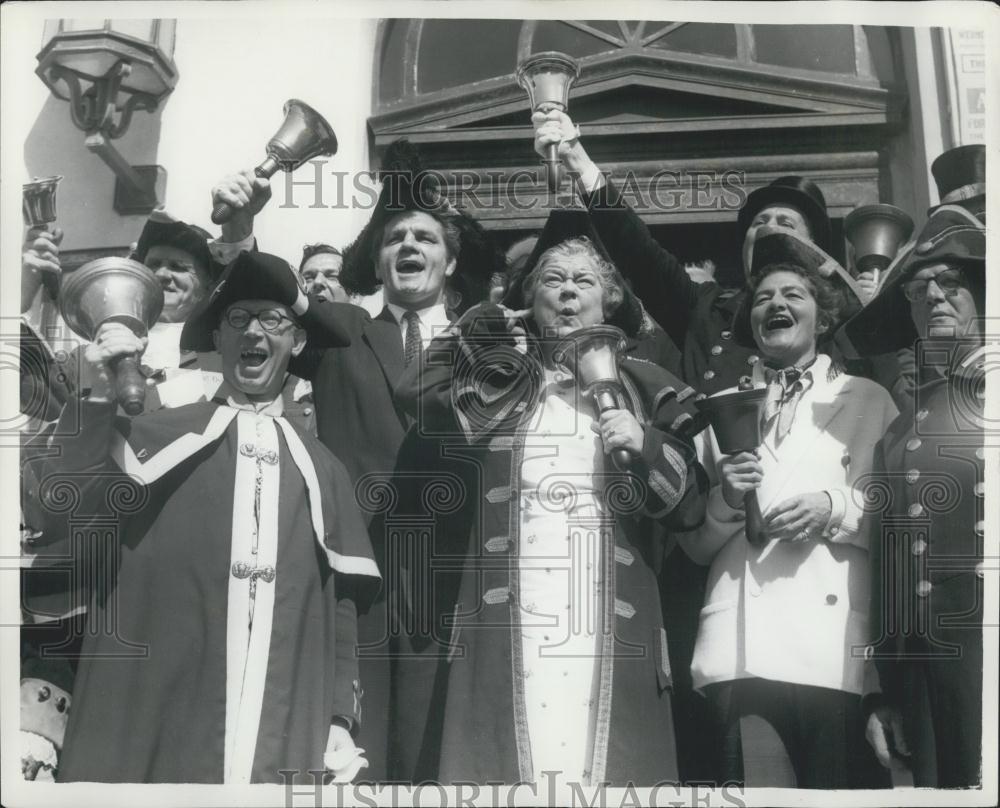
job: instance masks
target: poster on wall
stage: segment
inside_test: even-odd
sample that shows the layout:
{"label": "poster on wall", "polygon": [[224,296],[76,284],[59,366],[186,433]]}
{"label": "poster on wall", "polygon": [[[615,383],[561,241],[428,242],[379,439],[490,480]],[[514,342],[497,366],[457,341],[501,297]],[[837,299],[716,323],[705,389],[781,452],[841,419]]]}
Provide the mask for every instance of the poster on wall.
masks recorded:
{"label": "poster on wall", "polygon": [[986,121],[987,99],[985,33],[982,29],[956,28],[947,30],[953,56],[955,85],[952,89],[957,108],[960,144],[984,143],[986,138]]}

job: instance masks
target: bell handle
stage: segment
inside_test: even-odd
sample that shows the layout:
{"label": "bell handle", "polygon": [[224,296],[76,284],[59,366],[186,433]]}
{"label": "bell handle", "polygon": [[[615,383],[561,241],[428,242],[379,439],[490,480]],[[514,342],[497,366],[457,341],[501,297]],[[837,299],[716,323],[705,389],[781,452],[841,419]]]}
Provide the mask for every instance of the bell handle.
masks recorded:
{"label": "bell handle", "polygon": [[553,143],[546,146],[546,156],[543,161],[546,167],[546,174],[547,186],[550,193],[556,193],[560,187],[561,181],[561,162],[558,156],[558,144]]}
{"label": "bell handle", "polygon": [[749,490],[744,497],[744,506],[746,517],[746,535],[749,543],[755,547],[762,547],[768,540],[767,533],[756,490]]}
{"label": "bell handle", "polygon": [[[616,409],[620,408],[615,396],[611,390],[605,388],[595,391],[594,399],[598,413],[602,413],[610,409]],[[629,471],[632,465],[633,456],[627,449],[620,447],[611,451],[611,457],[614,464],[621,472]]]}
{"label": "bell handle", "polygon": [[[41,282],[52,301],[58,301],[58,297],[60,286],[60,275],[49,272],[41,272]],[[33,221],[28,223],[29,232],[28,237],[33,239],[37,236],[31,234],[54,233],[54,220],[49,221]],[[53,224],[52,228],[49,224]]]}
{"label": "bell handle", "polygon": [[[275,174],[280,167],[280,163],[276,156],[269,154],[265,160],[258,166],[254,170],[255,176],[261,178],[269,178]],[[229,221],[236,211],[227,203],[221,201],[213,209],[211,217],[211,221],[217,225],[222,225]]]}
{"label": "bell handle", "polygon": [[140,370],[138,353],[134,353],[123,356],[117,357],[110,362],[110,366],[115,375],[116,398],[128,416],[136,416],[144,411],[146,381]]}

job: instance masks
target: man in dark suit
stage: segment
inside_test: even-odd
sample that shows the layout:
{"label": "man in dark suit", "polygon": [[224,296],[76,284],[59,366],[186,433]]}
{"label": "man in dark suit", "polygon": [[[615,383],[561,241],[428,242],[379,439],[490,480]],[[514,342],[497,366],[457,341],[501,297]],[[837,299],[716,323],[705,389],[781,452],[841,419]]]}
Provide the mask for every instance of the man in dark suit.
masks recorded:
{"label": "man in dark suit", "polygon": [[[435,334],[449,327],[453,315],[486,298],[490,275],[502,267],[502,257],[485,230],[470,217],[452,207],[427,180],[419,182],[420,167],[412,157],[398,163],[393,152],[383,161],[393,169],[382,173],[383,188],[369,223],[346,252],[340,281],[350,294],[370,294],[381,288],[386,307],[374,318],[357,305],[329,302],[318,304],[335,308],[337,321],[350,334],[351,346],[300,356],[301,375],[312,382],[319,439],[347,466],[360,505],[369,522],[369,534],[377,562],[386,583],[377,602],[358,623],[363,720],[357,746],[364,748],[371,766],[358,777],[372,782],[432,780],[436,773],[436,735],[431,707],[434,690],[440,687],[437,658],[448,652],[442,617],[451,599],[446,570],[427,582],[414,574],[427,566],[427,553],[447,557],[448,519],[460,517],[463,506],[463,464],[431,453],[412,421],[393,401],[393,389],[403,372]],[[237,206],[253,206],[254,189],[244,189],[243,198],[233,193]],[[444,491],[448,504],[430,499]],[[253,236],[244,230],[245,244]]]}

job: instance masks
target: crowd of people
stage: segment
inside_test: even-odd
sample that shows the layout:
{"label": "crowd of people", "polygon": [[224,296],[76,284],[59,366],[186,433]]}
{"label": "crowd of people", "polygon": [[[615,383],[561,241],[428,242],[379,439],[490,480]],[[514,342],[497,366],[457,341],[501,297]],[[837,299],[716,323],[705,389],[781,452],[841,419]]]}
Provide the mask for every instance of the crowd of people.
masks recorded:
{"label": "crowd of people", "polygon": [[[969,145],[946,152],[931,166],[942,198],[881,277],[839,264],[824,195],[808,178],[787,175],[749,193],[739,213],[744,285],[720,287],[712,259],[686,266],[659,242],[587,153],[573,120],[558,111],[534,114],[535,150],[544,157],[552,146],[578,186],[577,205],[552,211],[542,231],[502,252],[490,231],[395,157],[370,221],[351,245],[311,244],[293,264],[257,243],[253,226],[272,196],[268,181],[247,171],[220,180],[210,199],[235,211],[217,237],[156,210],[140,233],[132,255],[162,285],[163,312],[145,334],[112,317],[75,352],[55,353],[35,324],[61,274],[59,230],[29,229],[22,263],[22,601],[22,766],[26,779],[144,783],[276,783],[320,769],[337,782],[542,782],[647,786],[680,781],[808,788],[890,788],[894,771],[909,770],[916,786],[975,787],[982,782],[984,483],[985,149]],[[749,389],[763,391],[759,446],[725,452],[701,402]],[[121,358],[138,355],[147,390],[144,412],[130,418],[117,406],[115,380]],[[611,344],[614,392],[596,396],[585,377],[587,338]],[[374,317],[357,302],[378,290],[385,307]]]}

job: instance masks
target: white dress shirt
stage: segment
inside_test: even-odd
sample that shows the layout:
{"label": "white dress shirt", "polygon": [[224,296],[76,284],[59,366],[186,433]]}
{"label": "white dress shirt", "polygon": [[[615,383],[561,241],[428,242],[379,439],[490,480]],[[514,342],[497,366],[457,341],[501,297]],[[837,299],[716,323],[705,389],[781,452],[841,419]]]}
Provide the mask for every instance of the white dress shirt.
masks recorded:
{"label": "white dress shirt", "polygon": [[[418,318],[423,348],[426,348],[431,340],[450,327],[451,323],[448,318],[446,309],[443,303],[439,303],[416,311]],[[402,343],[405,347],[407,324],[405,316],[407,310],[395,304],[387,303],[387,307],[399,326]]]}

